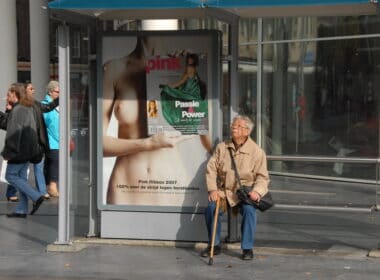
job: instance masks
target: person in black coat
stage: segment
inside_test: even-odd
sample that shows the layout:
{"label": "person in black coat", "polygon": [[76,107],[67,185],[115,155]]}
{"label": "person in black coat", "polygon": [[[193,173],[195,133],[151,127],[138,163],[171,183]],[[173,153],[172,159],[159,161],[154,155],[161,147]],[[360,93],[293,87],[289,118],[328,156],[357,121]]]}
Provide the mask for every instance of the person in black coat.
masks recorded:
{"label": "person in black coat", "polygon": [[[12,110],[14,104],[18,103],[18,99],[15,93],[16,92],[9,91],[7,92],[6,101],[6,110],[7,111],[3,112],[0,111],[0,129],[6,130],[8,117],[9,112]],[[11,185],[9,184],[7,185],[6,196],[7,200],[11,202],[16,202],[19,200],[17,194],[17,189]],[[3,164],[7,163],[3,160]]]}
{"label": "person in black coat", "polygon": [[30,186],[26,176],[28,167],[30,162],[36,163],[40,162],[43,156],[44,150],[40,143],[38,118],[34,108],[33,109],[34,99],[30,96],[25,94],[25,89],[23,85],[15,83],[11,85],[9,91],[14,92],[17,97],[18,102],[14,104],[12,109],[7,116],[7,122],[5,144],[2,153],[3,158],[8,161],[6,173],[6,180],[18,190],[20,194],[20,199],[13,212],[7,215],[7,217],[14,218],[25,218],[28,211],[28,197],[33,201],[33,208],[30,214],[34,214],[43,202],[44,197],[41,193]]}
{"label": "person in black coat", "polygon": [[[32,83],[26,83],[24,86],[26,95],[33,99],[33,108],[36,114],[36,118],[38,123],[38,127],[41,127],[38,131],[40,145],[43,147],[44,153],[48,152],[49,148],[48,141],[45,124],[41,113],[49,112],[57,107],[59,103],[59,98],[58,98],[47,104],[44,104],[34,99],[34,95],[35,91]],[[40,192],[46,200],[50,197],[46,189],[46,184],[45,177],[43,173],[43,161],[33,164],[34,169],[35,181],[35,185]],[[0,129],[6,130],[7,124],[8,115],[12,109],[14,104],[18,103],[18,99],[14,92],[8,91],[7,98],[7,104],[5,113],[0,111]],[[18,202],[17,191],[13,186],[8,184],[7,190],[6,194],[8,201]]]}

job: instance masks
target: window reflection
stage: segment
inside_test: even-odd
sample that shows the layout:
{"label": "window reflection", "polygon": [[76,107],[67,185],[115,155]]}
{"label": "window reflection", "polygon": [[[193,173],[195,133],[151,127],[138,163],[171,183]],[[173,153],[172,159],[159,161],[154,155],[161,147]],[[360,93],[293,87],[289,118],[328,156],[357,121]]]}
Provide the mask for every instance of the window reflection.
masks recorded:
{"label": "window reflection", "polygon": [[[262,145],[269,155],[283,155],[374,158],[379,156],[379,83],[377,79],[380,69],[380,35],[366,38],[341,38],[337,36],[348,36],[368,34],[380,34],[380,18],[372,16],[312,18],[305,17],[293,18],[264,19],[263,30],[264,41],[262,45],[262,65],[257,65],[257,41],[246,44],[240,44],[239,83],[239,112],[257,118],[257,70],[262,67],[262,108],[261,123],[256,125],[262,129]],[[270,163],[272,171],[296,173],[327,176],[374,179],[376,171],[373,164],[285,162],[275,161]],[[248,28],[244,28],[239,41],[246,41]],[[301,41],[283,41],[287,40],[320,38],[319,40]]]}
{"label": "window reflection", "polygon": [[264,41],[285,40],[316,38],[317,33],[319,38],[327,37],[348,36],[364,34],[378,34],[379,32],[380,18],[376,15],[369,16],[336,17],[304,17],[282,18],[272,18],[264,19],[263,24],[263,35]]}

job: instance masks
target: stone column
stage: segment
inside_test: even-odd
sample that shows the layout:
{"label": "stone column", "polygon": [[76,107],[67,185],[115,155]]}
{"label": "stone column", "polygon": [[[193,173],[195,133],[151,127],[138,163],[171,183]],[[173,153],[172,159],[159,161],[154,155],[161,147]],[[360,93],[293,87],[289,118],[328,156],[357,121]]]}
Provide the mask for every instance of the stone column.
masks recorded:
{"label": "stone column", "polygon": [[[0,37],[2,40],[0,50],[0,110],[4,112],[6,103],[5,99],[10,84],[17,81],[17,35],[16,12],[16,0],[0,0]],[[4,131],[0,135],[0,146],[2,150],[4,141],[5,135]],[[0,160],[2,164],[2,159],[0,159]]]}
{"label": "stone column", "polygon": [[49,12],[47,8],[48,0],[29,0],[30,26],[30,47],[31,69],[31,80],[36,90],[36,99],[39,100],[45,96],[46,90],[45,88],[50,78],[49,75],[49,63],[50,59],[49,54]]}
{"label": "stone column", "polygon": [[2,40],[0,50],[0,95],[1,99],[0,106],[0,110],[4,110],[5,106],[5,102],[4,98],[6,97],[7,90],[9,86],[12,82],[17,82],[17,36],[16,13],[16,0],[2,0],[0,3],[0,37]]}

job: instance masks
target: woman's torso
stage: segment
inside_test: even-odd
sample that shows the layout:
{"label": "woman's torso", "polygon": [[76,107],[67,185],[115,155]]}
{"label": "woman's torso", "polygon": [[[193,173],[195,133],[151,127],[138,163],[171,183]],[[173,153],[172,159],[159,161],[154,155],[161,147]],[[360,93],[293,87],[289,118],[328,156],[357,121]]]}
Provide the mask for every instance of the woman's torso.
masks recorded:
{"label": "woman's torso", "polygon": [[[115,164],[109,182],[108,201],[116,204],[125,203],[131,204],[142,202],[150,204],[146,201],[148,190],[142,192],[140,187],[159,186],[165,186],[167,182],[176,183],[176,185],[183,185],[186,180],[186,175],[184,169],[181,164],[181,159],[177,147],[140,152],[124,156],[117,156]],[[148,137],[147,132],[146,82],[145,69],[140,67],[140,69],[130,70],[121,75],[114,85],[115,91],[115,100],[113,110],[114,115],[118,122],[118,138],[127,139],[140,139]],[[154,201],[162,201],[166,195],[160,195],[166,192],[151,191],[154,195],[148,195]],[[141,193],[137,193],[135,187],[139,187]],[[133,202],[131,197],[133,192]],[[132,63],[126,63],[128,66]]]}

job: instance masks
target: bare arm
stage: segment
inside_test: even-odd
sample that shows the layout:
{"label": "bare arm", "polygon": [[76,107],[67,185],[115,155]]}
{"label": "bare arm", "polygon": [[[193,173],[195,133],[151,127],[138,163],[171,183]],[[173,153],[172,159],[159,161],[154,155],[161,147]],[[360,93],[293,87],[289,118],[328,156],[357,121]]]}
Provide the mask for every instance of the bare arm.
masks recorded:
{"label": "bare arm", "polygon": [[211,156],[212,153],[212,147],[213,149],[212,145],[209,135],[200,135],[200,140],[202,145]]}
{"label": "bare arm", "polygon": [[186,83],[186,82],[188,79],[189,78],[187,74],[184,74],[179,81],[176,82],[168,85],[168,86],[172,88],[176,88],[179,87],[185,83]]}

